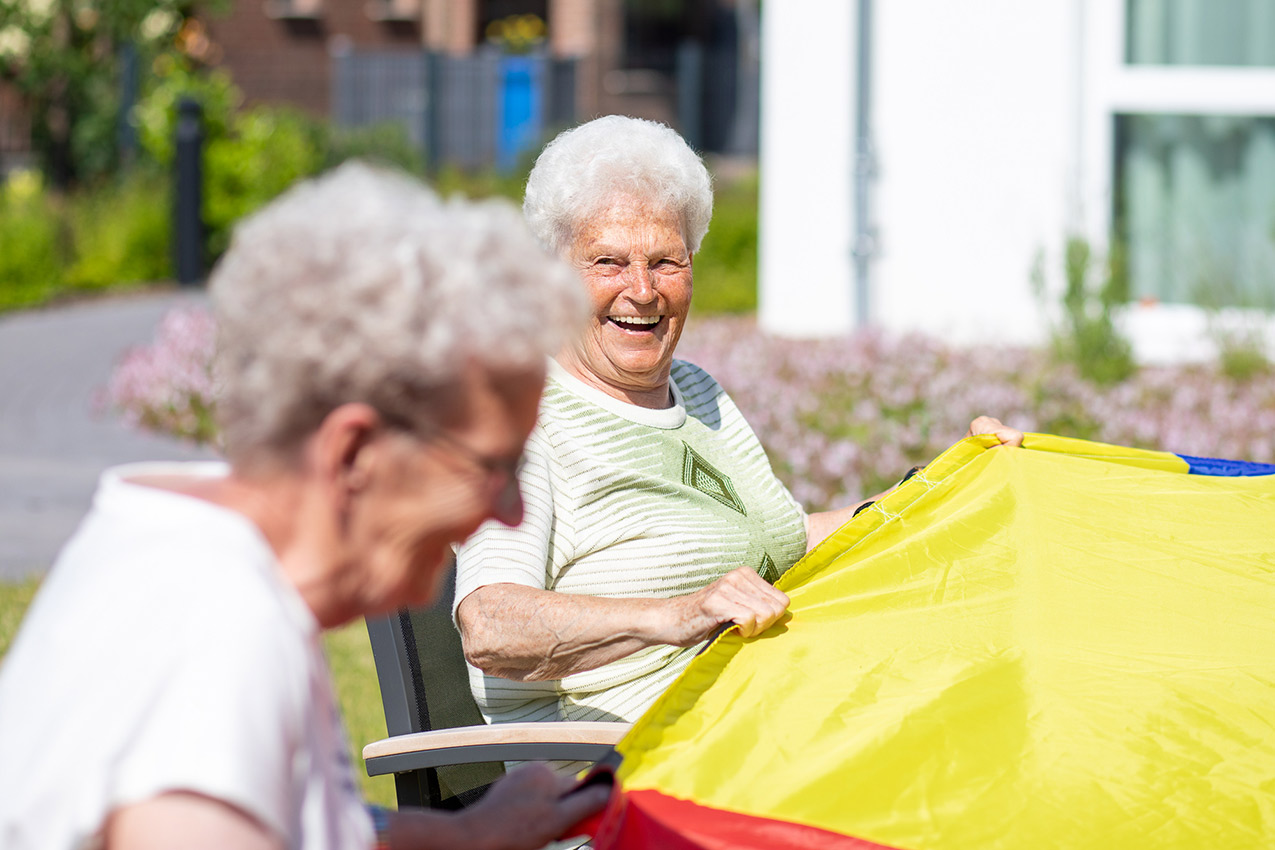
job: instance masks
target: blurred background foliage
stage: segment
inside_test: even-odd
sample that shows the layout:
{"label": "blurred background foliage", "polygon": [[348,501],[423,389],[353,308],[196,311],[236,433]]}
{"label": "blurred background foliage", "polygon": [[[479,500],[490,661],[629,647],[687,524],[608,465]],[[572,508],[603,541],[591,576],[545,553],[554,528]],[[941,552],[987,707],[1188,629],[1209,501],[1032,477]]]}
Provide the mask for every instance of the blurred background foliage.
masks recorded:
{"label": "blurred background foliage", "polygon": [[[356,157],[425,177],[423,159],[399,125],[339,128],[292,108],[261,105],[245,107],[243,96],[225,73],[207,70],[173,48],[154,55],[139,99],[129,118],[138,146],[129,166],[103,170],[86,159],[75,167],[76,179],[59,186],[48,169],[12,173],[0,189],[0,242],[7,247],[0,259],[0,310],[36,305],[60,296],[164,281],[172,276],[170,178],[173,166],[176,108],[181,97],[195,98],[202,106],[205,133],[203,210],[206,230],[206,265],[210,267],[227,247],[234,224],[298,181]],[[755,174],[721,183],[712,228],[696,261],[697,281],[696,310],[703,313],[752,311],[756,305],[757,185]],[[442,194],[460,193],[472,197],[504,197],[519,203],[531,159],[514,172],[466,172],[451,166],[427,177]]]}
{"label": "blurred background foliage", "polygon": [[136,82],[140,64],[179,43],[191,9],[190,0],[105,0],[101,2],[75,2],[71,0],[0,0],[0,78],[10,81],[24,95],[32,115],[32,139],[40,168],[55,188],[65,190],[109,174],[120,165],[122,152],[127,145],[121,132],[121,106]]}

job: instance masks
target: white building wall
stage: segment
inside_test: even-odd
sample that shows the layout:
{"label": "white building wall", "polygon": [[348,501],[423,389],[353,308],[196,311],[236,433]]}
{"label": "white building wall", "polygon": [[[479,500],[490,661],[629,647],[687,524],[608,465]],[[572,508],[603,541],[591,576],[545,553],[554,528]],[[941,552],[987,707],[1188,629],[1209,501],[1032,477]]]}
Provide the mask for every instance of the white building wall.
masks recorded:
{"label": "white building wall", "polygon": [[[1275,115],[1275,68],[1137,67],[1124,63],[1124,0],[872,0],[870,125],[876,164],[868,226],[875,231],[876,252],[869,264],[867,316],[857,316],[853,216],[856,22],[861,0],[777,0],[763,6],[760,322],[769,331],[801,337],[843,334],[864,322],[895,331],[922,331],[956,344],[1041,342],[1060,306],[1063,246],[1068,235],[1083,236],[1100,256],[1111,231],[1115,114],[1123,113]],[[1191,305],[1133,304],[1119,318],[1143,362],[1205,358],[1213,355],[1208,313]],[[1042,257],[1048,290],[1041,299],[1030,282],[1037,257]],[[1275,316],[1240,316],[1236,321],[1266,325],[1268,339],[1275,341]]]}
{"label": "white building wall", "polygon": [[759,316],[766,330],[790,336],[826,336],[848,333],[855,325],[853,290],[852,245],[855,231],[851,203],[853,186],[854,54],[857,3],[846,0],[777,0],[763,4],[760,161],[761,187],[759,266]]}
{"label": "white building wall", "polygon": [[990,0],[956,3],[939,0],[877,0],[875,7],[872,127],[877,150],[878,176],[874,190],[879,253],[872,270],[873,319],[891,330],[920,330],[953,342],[1039,340],[1043,327],[1041,306],[1029,282],[1036,253],[1044,251],[1046,268],[1052,273],[1067,231],[1079,226],[1076,195],[1078,169],[1076,4],[1071,0]]}
{"label": "white building wall", "polygon": [[763,5],[760,320],[766,330],[799,337],[847,333],[863,320],[895,331],[921,330],[955,342],[1036,340],[1042,333],[1041,309],[1029,283],[1033,260],[1039,250],[1056,258],[1066,233],[1078,227],[1079,79],[1076,0],[987,0],[953,3],[943,0],[876,0],[873,4],[870,117],[876,166],[869,226],[875,231],[877,252],[868,269],[868,316],[855,315],[853,191],[856,21],[859,3],[849,0],[788,0]]}

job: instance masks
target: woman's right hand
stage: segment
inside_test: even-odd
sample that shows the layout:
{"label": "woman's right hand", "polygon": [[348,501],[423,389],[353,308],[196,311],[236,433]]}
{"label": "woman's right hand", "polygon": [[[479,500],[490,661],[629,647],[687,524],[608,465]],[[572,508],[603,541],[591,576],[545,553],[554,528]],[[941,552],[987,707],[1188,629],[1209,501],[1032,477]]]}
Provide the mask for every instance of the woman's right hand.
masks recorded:
{"label": "woman's right hand", "polygon": [[762,633],[785,615],[790,598],[760,577],[756,571],[747,567],[740,567],[693,594],[669,600],[681,607],[680,615],[670,624],[671,634],[666,642],[678,646],[689,646],[708,638],[721,624],[732,623],[737,624],[742,637],[751,637]]}

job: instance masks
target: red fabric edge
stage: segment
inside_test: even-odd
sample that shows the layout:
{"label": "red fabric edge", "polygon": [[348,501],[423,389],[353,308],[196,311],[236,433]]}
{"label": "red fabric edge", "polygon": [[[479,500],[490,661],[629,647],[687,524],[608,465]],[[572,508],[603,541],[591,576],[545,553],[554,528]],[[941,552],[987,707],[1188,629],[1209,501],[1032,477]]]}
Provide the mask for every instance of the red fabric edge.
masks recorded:
{"label": "red fabric edge", "polygon": [[668,796],[653,790],[623,791],[617,787],[598,825],[593,845],[598,850],[635,850],[639,848],[659,848],[665,850],[814,850],[901,850],[838,833],[785,821],[721,810]]}

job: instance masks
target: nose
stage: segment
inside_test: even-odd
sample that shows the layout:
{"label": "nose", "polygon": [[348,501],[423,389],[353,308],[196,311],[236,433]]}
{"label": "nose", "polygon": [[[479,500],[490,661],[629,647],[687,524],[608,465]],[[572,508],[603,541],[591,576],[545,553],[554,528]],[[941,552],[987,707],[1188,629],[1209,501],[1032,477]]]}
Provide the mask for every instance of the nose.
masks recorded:
{"label": "nose", "polygon": [[655,273],[646,262],[634,262],[629,264],[625,271],[628,277],[627,284],[627,292],[630,298],[639,303],[648,303],[656,299],[655,284]]}

